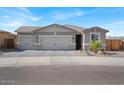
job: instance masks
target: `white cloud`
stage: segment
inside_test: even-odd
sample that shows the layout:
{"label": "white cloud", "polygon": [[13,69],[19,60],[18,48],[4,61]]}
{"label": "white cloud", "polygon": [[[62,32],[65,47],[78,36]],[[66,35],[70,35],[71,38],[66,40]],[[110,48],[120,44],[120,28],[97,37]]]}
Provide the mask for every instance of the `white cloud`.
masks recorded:
{"label": "white cloud", "polygon": [[9,19],[11,17],[7,15],[5,15],[1,17]]}
{"label": "white cloud", "polygon": [[0,26],[7,27],[13,27],[14,28],[19,27],[23,25],[23,22],[19,21],[10,21],[12,22],[2,23],[1,22]]}
{"label": "white cloud", "polygon": [[97,12],[102,11],[101,8],[98,8],[86,10],[85,9],[83,10],[79,8],[72,8],[69,10],[70,9],[64,10],[65,11],[59,10],[60,11],[56,10],[52,11],[50,15],[52,17],[49,17],[55,20],[59,20],[68,19],[76,17],[78,17],[89,14],[90,15],[91,15]]}
{"label": "white cloud", "polygon": [[21,8],[17,8],[21,11],[22,14],[18,13],[24,17],[28,18],[29,19],[32,21],[38,21],[42,20],[42,19],[41,15],[40,17],[36,16],[32,13],[26,8],[22,7],[19,7]]}
{"label": "white cloud", "polygon": [[32,14],[28,9],[23,7],[19,7],[18,9],[23,12],[28,13],[26,14],[32,15]]}
{"label": "white cloud", "polygon": [[31,12],[30,12],[28,8],[1,8],[0,11],[1,11],[0,20],[0,26],[4,28],[17,28],[24,25],[31,25],[36,23],[34,22],[37,22],[43,19],[42,18],[41,16],[36,16]]}
{"label": "white cloud", "polygon": [[118,21],[108,24],[109,25],[124,25],[124,20],[120,20],[122,21]]}
{"label": "white cloud", "polygon": [[23,25],[23,22],[19,21],[14,21],[10,22],[2,25],[13,27],[18,27]]}
{"label": "white cloud", "polygon": [[124,29],[124,20],[120,20],[122,21],[114,21],[110,23],[105,24],[102,26],[106,27],[111,28],[116,28],[123,27]]}
{"label": "white cloud", "polygon": [[30,17],[32,16],[28,17],[33,21],[39,21],[43,18],[39,17]]}
{"label": "white cloud", "polygon": [[110,35],[123,36],[124,34],[123,35],[124,26],[124,20],[120,20],[122,21],[113,21],[113,22],[102,25],[101,26],[109,30],[111,32],[107,33]]}
{"label": "white cloud", "polygon": [[61,20],[71,18],[77,17],[81,16],[85,14],[84,12],[78,9],[74,9],[73,11],[69,11],[63,12],[59,11],[55,11],[51,14],[52,16],[50,17],[57,20]]}
{"label": "white cloud", "polygon": [[[11,18],[10,21],[11,20],[14,19],[12,20],[19,18],[17,19],[21,18],[19,19],[25,19],[26,22],[26,20],[35,21],[33,22],[39,21],[43,19],[42,16],[38,16],[34,15],[31,11],[30,12],[28,8],[24,8],[23,7],[19,8],[9,8],[11,9],[7,8],[2,8],[0,11],[6,16],[3,16],[7,18]],[[8,17],[8,15],[9,15],[9,16]],[[9,21],[10,20],[8,20],[8,21]]]}

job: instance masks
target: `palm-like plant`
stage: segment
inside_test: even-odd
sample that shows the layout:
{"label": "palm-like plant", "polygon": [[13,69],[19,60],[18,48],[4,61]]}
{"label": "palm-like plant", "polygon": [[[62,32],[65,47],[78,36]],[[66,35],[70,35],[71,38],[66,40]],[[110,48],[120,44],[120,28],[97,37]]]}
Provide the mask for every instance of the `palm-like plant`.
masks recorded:
{"label": "palm-like plant", "polygon": [[99,40],[94,40],[92,41],[91,42],[91,49],[96,55],[98,51],[101,47],[101,44]]}

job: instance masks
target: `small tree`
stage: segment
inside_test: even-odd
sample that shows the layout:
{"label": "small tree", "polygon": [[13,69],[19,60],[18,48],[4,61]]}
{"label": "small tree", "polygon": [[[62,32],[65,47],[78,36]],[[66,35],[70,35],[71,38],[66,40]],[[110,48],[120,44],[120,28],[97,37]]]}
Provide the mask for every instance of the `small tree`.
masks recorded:
{"label": "small tree", "polygon": [[91,51],[93,51],[96,55],[98,51],[101,47],[101,42],[100,44],[99,40],[94,40],[92,41],[91,42]]}

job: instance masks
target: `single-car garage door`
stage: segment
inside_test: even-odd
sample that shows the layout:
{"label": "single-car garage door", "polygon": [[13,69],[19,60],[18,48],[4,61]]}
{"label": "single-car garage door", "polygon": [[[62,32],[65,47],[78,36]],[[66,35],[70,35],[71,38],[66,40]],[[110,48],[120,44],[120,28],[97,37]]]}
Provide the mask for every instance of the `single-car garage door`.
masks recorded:
{"label": "single-car garage door", "polygon": [[50,50],[69,50],[74,49],[72,46],[72,36],[43,36],[45,37],[40,37],[40,39],[41,49]]}
{"label": "single-car garage door", "polygon": [[20,40],[20,48],[23,49],[33,49],[33,38],[31,37],[21,37]]}

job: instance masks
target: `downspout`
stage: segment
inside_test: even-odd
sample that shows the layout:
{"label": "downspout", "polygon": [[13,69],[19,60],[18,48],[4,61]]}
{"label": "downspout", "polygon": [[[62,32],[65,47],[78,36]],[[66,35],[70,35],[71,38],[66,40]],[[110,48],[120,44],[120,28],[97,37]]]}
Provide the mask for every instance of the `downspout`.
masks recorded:
{"label": "downspout", "polygon": [[85,33],[83,31],[83,50],[85,50]]}

